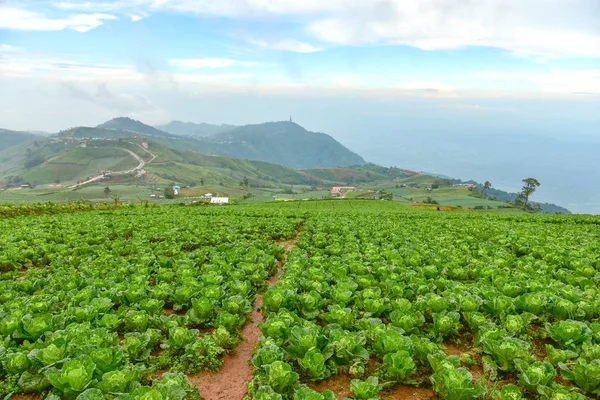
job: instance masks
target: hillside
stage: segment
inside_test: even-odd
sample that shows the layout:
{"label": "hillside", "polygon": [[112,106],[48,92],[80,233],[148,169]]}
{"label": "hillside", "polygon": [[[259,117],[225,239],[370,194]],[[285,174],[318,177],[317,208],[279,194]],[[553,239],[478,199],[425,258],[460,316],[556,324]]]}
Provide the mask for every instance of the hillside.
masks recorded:
{"label": "hillside", "polygon": [[125,131],[93,127],[77,127],[59,132],[59,137],[88,138],[113,139],[132,137],[135,133],[129,131]]}
{"label": "hillside", "polygon": [[239,186],[245,177],[251,186],[257,186],[276,187],[282,185],[328,185],[337,183],[316,177],[302,171],[298,171],[275,164],[262,161],[239,159],[224,156],[203,154],[196,152],[172,149],[156,142],[149,142],[149,151],[157,155],[157,159],[146,167],[149,172],[167,181],[175,182],[189,186],[216,184],[223,186]]}
{"label": "hillside", "polygon": [[222,154],[237,158],[241,158],[265,161],[280,164],[293,169],[310,168],[339,167],[365,164],[365,159],[345,147],[330,136],[322,133],[308,131],[299,125],[292,122],[285,121],[241,126],[217,135],[203,138],[203,141],[217,145]]}
{"label": "hillside", "polygon": [[77,181],[88,179],[103,170],[111,170],[118,171],[132,169],[138,164],[134,158],[128,153],[122,149],[118,148],[90,147],[84,148],[76,147],[63,152],[43,163],[24,170],[21,175],[24,182],[34,185],[39,185],[57,183],[74,183]]}
{"label": "hillside", "polygon": [[[272,200],[274,192],[294,196],[294,191],[302,197],[328,197],[331,186],[357,186],[361,188],[351,196],[377,198],[377,193],[390,193],[398,201],[422,202],[431,198],[441,204],[468,207],[503,208],[510,207],[505,201],[515,199],[516,194],[490,189],[487,199],[463,188],[450,188],[451,185],[463,181],[392,167],[384,167],[367,162],[326,134],[311,132],[292,122],[276,122],[236,127],[174,122],[166,125],[191,128],[203,126],[213,133],[208,136],[174,135],[128,118],[116,118],[96,127],[78,127],[59,132],[58,136],[47,138],[20,132],[0,131],[8,137],[20,139],[34,136],[35,140],[22,141],[0,152],[0,186],[17,187],[25,183],[43,187],[59,182],[66,187],[81,183],[102,184],[107,179],[111,185],[137,185],[141,183],[163,188],[171,183],[228,194],[262,196]],[[546,213],[570,213],[565,208],[552,204],[539,204]],[[480,189],[482,184],[470,181]]]}
{"label": "hillside", "polygon": [[[58,181],[68,186],[97,175],[101,170],[109,170],[114,172],[130,170],[138,164],[136,160],[129,152],[133,152],[148,163],[145,168],[148,174],[147,180],[157,183],[175,182],[188,186],[195,186],[212,184],[237,187],[246,179],[252,186],[277,187],[283,185],[333,185],[341,182],[332,182],[306,173],[263,161],[237,159],[224,156],[208,155],[192,151],[173,149],[154,141],[129,138],[106,138],[93,140],[77,140],[65,139],[48,141],[34,148],[22,148],[14,157],[9,157],[9,151],[0,152],[0,178],[5,184],[14,185],[24,183],[35,185],[53,185]],[[76,132],[110,133],[114,131],[95,128],[88,128]],[[123,175],[119,180],[133,181]],[[143,149],[142,143],[146,143],[148,150]],[[85,141],[87,147],[81,147]]]}
{"label": "hillside", "polygon": [[126,132],[128,132],[130,137],[132,133],[137,133],[149,136],[169,137],[173,136],[168,133],[145,124],[139,121],[126,117],[118,117],[97,126],[95,128],[115,130]]}
{"label": "hillside", "polygon": [[[489,188],[486,193],[488,197],[500,200],[501,201],[509,201],[514,202],[518,195],[517,193],[512,193],[504,191],[494,188]],[[538,204],[545,213],[562,214],[571,214],[571,211],[563,207],[550,203],[541,203],[532,201],[533,206],[534,205]],[[479,191],[483,188],[482,184],[476,182],[472,182],[478,187]]]}
{"label": "hillside", "polygon": [[237,126],[224,124],[218,125],[203,123],[196,124],[191,122],[172,121],[167,124],[161,125],[157,125],[156,128],[174,135],[182,136],[201,137],[205,137],[220,134],[229,131]]}
{"label": "hillside", "polygon": [[0,129],[0,152],[5,150],[20,143],[30,140],[41,138],[40,136],[32,133],[27,132],[23,132]]}

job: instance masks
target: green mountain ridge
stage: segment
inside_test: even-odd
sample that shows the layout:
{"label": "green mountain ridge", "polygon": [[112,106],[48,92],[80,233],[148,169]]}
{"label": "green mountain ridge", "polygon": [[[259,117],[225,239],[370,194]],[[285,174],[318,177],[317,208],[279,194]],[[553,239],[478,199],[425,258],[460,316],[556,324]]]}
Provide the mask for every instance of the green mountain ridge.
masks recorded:
{"label": "green mountain ridge", "polygon": [[10,130],[0,129],[0,152],[5,150],[20,143],[31,140],[37,139],[41,139],[43,137],[34,133],[26,132],[14,131]]}
{"label": "green mountain ridge", "polygon": [[259,124],[239,126],[182,123],[167,124],[172,131],[174,125],[181,128],[182,124],[188,129],[194,126],[199,129],[208,129],[208,136],[175,135],[126,117],[118,117],[92,128],[80,127],[60,133],[64,135],[78,137],[127,137],[135,133],[147,136],[167,146],[180,150],[192,150],[202,153],[269,162],[296,169],[330,167],[345,167],[355,165],[362,165],[367,162],[359,155],[351,151],[327,134],[308,131],[299,125],[292,122],[271,122]]}
{"label": "green mountain ridge", "polygon": [[132,133],[140,133],[146,135],[162,137],[172,137],[173,135],[141,122],[127,117],[118,117],[96,126],[96,128],[105,129],[115,130]]}
{"label": "green mountain ridge", "polygon": [[206,137],[222,133],[237,127],[233,125],[224,124],[218,125],[203,123],[195,124],[197,123],[178,121],[172,121],[163,125],[155,125],[156,128],[174,135],[196,137]]}
{"label": "green mountain ridge", "polygon": [[255,159],[279,164],[296,169],[306,168],[339,167],[362,165],[366,163],[362,157],[348,149],[330,136],[322,133],[308,131],[299,125],[292,122],[282,121],[237,127],[220,134],[204,138],[204,141],[218,145],[225,155],[238,158]]}

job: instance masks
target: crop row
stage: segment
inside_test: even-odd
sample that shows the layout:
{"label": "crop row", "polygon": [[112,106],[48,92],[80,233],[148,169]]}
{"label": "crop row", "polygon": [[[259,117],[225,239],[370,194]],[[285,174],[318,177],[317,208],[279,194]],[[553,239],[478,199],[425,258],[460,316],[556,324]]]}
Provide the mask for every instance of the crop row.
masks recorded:
{"label": "crop row", "polygon": [[[568,220],[552,217],[504,217],[460,214],[440,216],[435,213],[369,213],[360,208],[332,214],[320,213],[308,219],[296,247],[289,255],[283,276],[263,297],[263,311],[268,317],[260,327],[263,334],[258,351],[252,361],[256,371],[249,391],[255,399],[331,399],[343,394],[359,400],[393,396],[394,392],[408,386],[429,390],[446,399],[492,398],[501,399],[537,398],[554,399],[580,399],[600,395],[600,291],[600,234],[593,219]],[[348,376],[348,387],[336,393],[326,391],[319,393],[311,388],[324,388],[332,375]]]}
{"label": "crop row", "polygon": [[201,209],[165,208],[135,209],[15,218],[0,221],[0,303],[0,397],[12,393],[47,393],[47,398],[183,399],[198,397],[197,390],[188,385],[186,375],[220,367],[224,353],[231,351],[240,340],[239,334],[258,292],[275,270],[284,250],[273,241],[293,237],[300,220],[292,218],[256,218],[205,213]]}

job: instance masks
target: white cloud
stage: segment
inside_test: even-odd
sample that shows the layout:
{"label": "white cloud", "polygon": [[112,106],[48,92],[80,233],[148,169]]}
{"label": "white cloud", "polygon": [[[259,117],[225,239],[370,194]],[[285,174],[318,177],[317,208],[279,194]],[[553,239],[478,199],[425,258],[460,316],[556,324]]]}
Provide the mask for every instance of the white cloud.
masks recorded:
{"label": "white cloud", "polygon": [[14,78],[29,78],[56,79],[67,78],[80,81],[128,81],[143,80],[143,75],[130,66],[118,66],[102,64],[87,64],[56,58],[27,58],[26,54],[25,57],[13,57],[1,62],[0,63],[0,76]]}
{"label": "white cloud", "polygon": [[321,41],[343,45],[391,44],[412,46],[425,50],[440,50],[457,49],[472,46],[495,47],[523,54],[540,55],[550,57],[600,57],[600,32],[597,28],[597,16],[600,11],[600,4],[595,0],[574,0],[570,2],[550,2],[542,0],[529,0],[525,2],[508,2],[504,0],[490,0],[458,2],[454,0],[430,0],[408,1],[383,0],[375,2],[362,2],[350,0],[348,6],[331,15],[313,20],[306,29]]}
{"label": "white cloud", "polygon": [[[552,1],[544,0],[511,1],[501,0],[368,0],[229,0],[225,1],[209,0],[107,0],[98,2],[86,1],[64,1],[53,4],[65,10],[74,10],[96,12],[122,12],[138,15],[143,12],[156,12],[165,11],[216,15],[242,19],[281,18],[299,23],[305,27],[307,32],[324,43],[343,45],[370,45],[374,44],[405,45],[427,50],[448,50],[476,46],[500,48],[521,55],[526,55],[541,60],[554,57],[600,57],[600,34],[597,17],[600,13],[600,2],[593,0]],[[320,50],[312,45],[291,39],[282,41],[272,40],[256,41],[255,46],[289,51],[312,52]]]}
{"label": "white cloud", "polygon": [[155,107],[150,101],[143,96],[138,94],[125,94],[112,92],[106,83],[102,83],[98,84],[95,91],[89,91],[75,82],[66,81],[61,83],[61,87],[72,97],[100,105],[108,109],[124,113],[147,111],[153,110]]}
{"label": "white cloud", "polygon": [[246,74],[212,74],[208,75],[190,74],[177,74],[173,76],[176,82],[187,83],[194,83],[207,85],[214,84],[218,84],[221,89],[221,85],[238,84],[235,82],[240,82],[247,81],[250,75]]}
{"label": "white cloud", "polygon": [[119,18],[113,15],[100,13],[72,15],[66,18],[49,18],[38,13],[22,9],[7,7],[0,7],[0,28],[19,30],[56,31],[67,29],[71,29],[80,32],[86,32],[102,25],[105,20],[114,20]]}
{"label": "white cloud", "polygon": [[130,15],[131,21],[134,22],[140,21],[140,20],[144,18],[144,16],[135,14],[131,14],[133,15]]}
{"label": "white cloud", "polygon": [[1,43],[0,44],[0,53],[7,53],[12,52],[16,50],[16,47],[9,45]]}
{"label": "white cloud", "polygon": [[399,89],[408,91],[425,92],[451,92],[457,90],[452,86],[436,82],[424,81],[408,81],[406,82],[401,82],[393,86]]}
{"label": "white cloud", "polygon": [[600,94],[600,70],[569,70],[553,69],[548,71],[536,72],[482,72],[475,75],[479,77],[498,82],[517,83],[520,85],[530,85],[536,90],[545,93],[579,93]]}
{"label": "white cloud", "polygon": [[87,1],[81,2],[77,1],[73,1],[67,2],[63,1],[52,3],[57,8],[72,11],[82,11],[105,12],[112,12],[120,9],[124,7],[126,3],[119,1],[92,1],[94,2]]}
{"label": "white cloud", "polygon": [[200,69],[204,68],[215,69],[232,67],[236,66],[249,67],[254,67],[262,64],[258,62],[249,62],[236,60],[232,59],[218,58],[204,58],[202,59],[177,59],[171,60],[171,63],[178,67],[186,69]]}
{"label": "white cloud", "polygon": [[301,53],[312,53],[321,51],[323,48],[312,45],[312,44],[293,39],[275,40],[254,40],[252,39],[247,42],[259,48],[274,50],[287,51]]}
{"label": "white cloud", "polygon": [[226,1],[204,0],[148,0],[146,1],[152,8],[167,8],[175,11],[238,17],[253,18],[271,15],[301,15],[334,12],[344,8],[346,0],[304,0],[300,1],[294,0],[230,0]]}
{"label": "white cloud", "polygon": [[515,113],[519,112],[516,109],[508,107],[500,107],[483,105],[475,104],[466,104],[459,103],[455,104],[448,104],[439,106],[442,108],[447,108],[465,110],[487,112],[504,112]]}

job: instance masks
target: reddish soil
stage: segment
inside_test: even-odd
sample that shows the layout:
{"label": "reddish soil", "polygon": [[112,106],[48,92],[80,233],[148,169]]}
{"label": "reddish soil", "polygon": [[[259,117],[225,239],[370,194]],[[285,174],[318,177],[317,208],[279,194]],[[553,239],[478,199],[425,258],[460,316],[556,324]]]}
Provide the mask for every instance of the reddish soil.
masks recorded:
{"label": "reddish soil", "polygon": [[350,388],[350,384],[351,380],[350,376],[343,374],[338,374],[331,377],[322,381],[316,382],[307,383],[307,386],[316,391],[321,392],[325,390],[329,390],[333,391],[337,399],[344,399],[351,396]]}
{"label": "reddish soil", "polygon": [[[437,399],[436,395],[431,389],[425,388],[418,388],[411,386],[401,385],[379,392],[380,399],[385,400],[398,400],[403,399],[428,400]],[[352,378],[345,374],[338,374],[319,382],[311,382],[306,384],[312,389],[321,392],[325,390],[332,390],[338,399],[344,399],[351,396],[350,385]]]}
{"label": "reddish soil", "polygon": [[43,398],[38,394],[16,394],[18,395],[14,395],[10,398],[13,400],[40,400]]}
{"label": "reddish soil", "polygon": [[484,372],[482,366],[478,364],[473,364],[469,369],[473,377],[473,380],[476,381],[480,379],[484,374]]}
{"label": "reddish soil", "polygon": [[[261,311],[262,301],[262,295],[259,295],[255,302],[252,314],[242,331],[242,340],[236,349],[234,354],[225,356],[223,365],[217,373],[207,373],[197,377],[188,377],[189,382],[197,386],[202,397],[206,400],[243,400],[247,393],[246,383],[252,381],[252,368],[250,362],[252,354],[261,334],[258,325],[263,319]],[[282,260],[277,263],[278,270],[268,282],[269,286],[273,286],[282,274],[282,266],[287,259],[287,254],[293,247],[300,233],[299,230],[296,237],[290,240],[275,242],[279,245],[284,247],[285,253]]]}
{"label": "reddish soil", "polygon": [[163,311],[164,315],[169,316],[173,314],[179,315],[181,316],[186,314],[186,312],[184,311],[176,311],[172,309],[168,308],[164,308]]}
{"label": "reddish soil", "polygon": [[462,349],[458,348],[453,344],[452,343],[448,344],[443,345],[446,347],[444,352],[448,355],[452,355],[461,356],[466,352]]}
{"label": "reddish soil", "polygon": [[262,302],[262,296],[259,295],[255,303],[252,315],[242,331],[242,341],[237,348],[234,354],[225,356],[222,368],[216,373],[207,373],[197,377],[189,377],[189,382],[197,386],[203,398],[207,400],[242,400],[247,393],[245,384],[252,379],[251,368],[249,363],[252,353],[260,335],[260,331],[257,326],[262,320],[262,315],[260,309]]}
{"label": "reddish soil", "polygon": [[407,399],[422,400],[426,400],[439,399],[432,390],[425,388],[415,388],[415,387],[403,385],[393,389],[390,393],[382,392],[379,393],[381,400],[394,400]]}
{"label": "reddish soil", "polygon": [[552,340],[548,338],[544,339],[533,339],[532,342],[532,352],[536,357],[539,361],[543,361],[546,357],[547,355],[546,344],[553,344]]}

